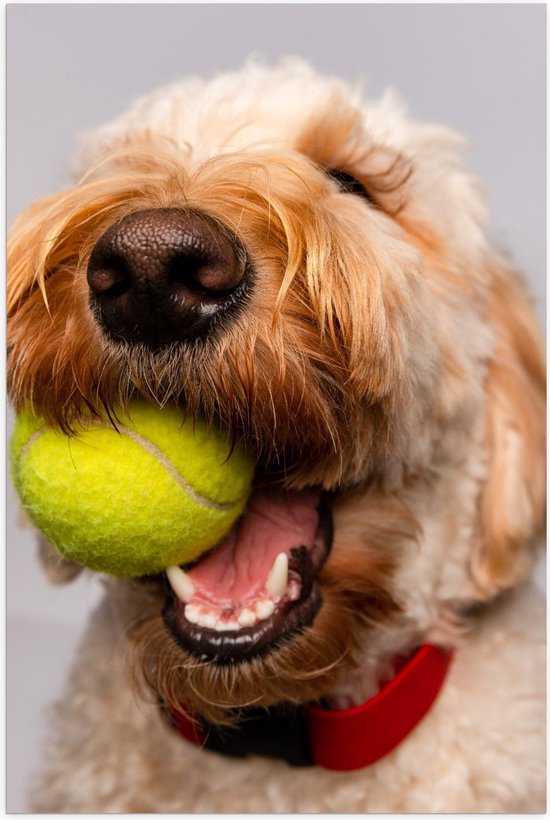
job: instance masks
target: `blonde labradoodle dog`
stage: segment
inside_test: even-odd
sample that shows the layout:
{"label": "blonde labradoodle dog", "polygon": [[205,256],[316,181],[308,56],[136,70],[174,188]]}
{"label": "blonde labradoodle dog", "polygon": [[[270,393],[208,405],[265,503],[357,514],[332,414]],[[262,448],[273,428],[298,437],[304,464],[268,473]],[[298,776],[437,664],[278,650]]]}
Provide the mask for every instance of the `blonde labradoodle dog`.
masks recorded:
{"label": "blonde labradoodle dog", "polygon": [[[105,595],[82,641],[65,693],[55,709],[43,770],[33,783],[33,807],[43,812],[543,812],[545,807],[544,607],[527,580],[536,559],[544,508],[544,372],[540,338],[521,281],[484,235],[485,211],[477,182],[461,167],[459,137],[448,129],[409,122],[393,96],[366,106],[338,80],[322,78],[300,62],[286,62],[272,71],[251,63],[243,72],[173,84],[137,102],[123,115],[85,139],[75,186],[33,204],[14,224],[9,251],[9,388],[16,409],[31,402],[54,424],[69,432],[76,417],[126,402],[134,394],[215,417],[255,456],[258,477],[248,509],[228,539],[193,565],[165,575],[128,580],[104,579]],[[41,545],[42,559],[53,579],[68,580],[80,570]],[[239,622],[227,629],[221,616],[229,608]]]}

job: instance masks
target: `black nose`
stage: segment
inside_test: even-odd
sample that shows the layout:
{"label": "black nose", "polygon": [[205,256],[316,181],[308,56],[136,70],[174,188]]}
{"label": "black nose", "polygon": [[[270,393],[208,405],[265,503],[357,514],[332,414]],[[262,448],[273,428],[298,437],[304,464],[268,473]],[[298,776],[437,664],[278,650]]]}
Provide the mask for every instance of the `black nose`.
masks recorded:
{"label": "black nose", "polygon": [[172,208],[136,211],[110,227],[98,240],[90,257],[87,274],[92,311],[110,338],[157,348],[175,341],[194,339],[209,333],[214,324],[218,327],[222,318],[232,315],[246,295],[246,255],[238,238],[206,214]]}

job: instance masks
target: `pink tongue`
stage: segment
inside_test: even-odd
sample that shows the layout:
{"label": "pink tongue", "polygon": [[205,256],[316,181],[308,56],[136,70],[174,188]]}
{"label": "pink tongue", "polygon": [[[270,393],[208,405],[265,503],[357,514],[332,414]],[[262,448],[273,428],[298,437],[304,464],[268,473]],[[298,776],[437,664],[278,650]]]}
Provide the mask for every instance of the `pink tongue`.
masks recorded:
{"label": "pink tongue", "polygon": [[312,492],[305,492],[288,494],[271,492],[267,493],[257,493],[253,496],[245,513],[223,542],[187,571],[195,589],[193,601],[203,600],[219,607],[235,606],[260,597],[264,590],[267,576],[278,554],[282,552],[289,554],[292,548],[302,546],[313,549],[318,523],[317,507],[320,495]]}

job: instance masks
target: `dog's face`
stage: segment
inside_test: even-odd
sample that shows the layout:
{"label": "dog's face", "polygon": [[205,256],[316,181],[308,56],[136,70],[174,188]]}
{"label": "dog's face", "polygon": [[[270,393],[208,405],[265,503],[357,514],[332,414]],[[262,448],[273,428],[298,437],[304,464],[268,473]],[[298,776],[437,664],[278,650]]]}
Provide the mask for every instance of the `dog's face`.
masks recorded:
{"label": "dog's face", "polygon": [[[137,665],[165,702],[185,703],[219,720],[225,706],[307,700],[340,692],[370,664],[459,623],[466,603],[517,583],[528,570],[542,506],[541,424],[542,374],[538,341],[520,289],[500,271],[481,229],[484,213],[475,182],[461,168],[455,151],[460,141],[447,130],[408,124],[391,97],[364,111],[344,87],[295,64],[271,72],[255,67],[205,84],[195,81],[160,90],[87,139],[81,161],[82,176],[75,187],[33,205],[15,224],[10,248],[10,393],[17,408],[32,401],[51,422],[69,432],[76,417],[125,404],[137,393],[161,405],[169,401],[219,422],[252,454],[258,467],[254,492],[231,555],[213,557],[235,578],[233,607],[237,626],[223,631],[217,618],[230,594],[202,561],[188,574],[207,586],[212,610],[192,615],[159,577],[119,583],[117,593],[132,633]],[[278,603],[262,608],[246,586],[266,592],[270,576]],[[281,551],[286,554],[290,573],[272,567]]]}

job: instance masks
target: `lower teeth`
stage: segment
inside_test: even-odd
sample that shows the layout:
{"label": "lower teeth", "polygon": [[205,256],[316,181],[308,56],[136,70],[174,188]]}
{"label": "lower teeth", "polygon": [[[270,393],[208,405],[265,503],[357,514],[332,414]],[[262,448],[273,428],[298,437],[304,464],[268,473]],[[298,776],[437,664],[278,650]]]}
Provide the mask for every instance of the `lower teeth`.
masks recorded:
{"label": "lower teeth", "polygon": [[276,609],[276,602],[271,599],[263,599],[256,602],[253,608],[249,606],[239,611],[233,611],[229,617],[225,616],[220,612],[209,610],[202,606],[192,603],[187,604],[184,609],[185,618],[191,623],[221,632],[226,631],[235,631],[245,627],[255,626],[258,622],[269,619]]}

